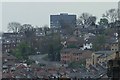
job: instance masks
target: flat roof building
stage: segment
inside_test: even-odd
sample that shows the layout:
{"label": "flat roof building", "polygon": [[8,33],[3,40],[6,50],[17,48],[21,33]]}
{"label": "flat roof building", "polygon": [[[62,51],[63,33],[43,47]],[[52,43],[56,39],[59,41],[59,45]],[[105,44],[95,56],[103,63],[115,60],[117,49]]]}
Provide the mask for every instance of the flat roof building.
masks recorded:
{"label": "flat roof building", "polygon": [[53,28],[61,28],[65,26],[66,24],[66,26],[70,26],[75,27],[76,25],[76,15],[71,15],[67,13],[60,13],[60,15],[50,15],[50,27]]}

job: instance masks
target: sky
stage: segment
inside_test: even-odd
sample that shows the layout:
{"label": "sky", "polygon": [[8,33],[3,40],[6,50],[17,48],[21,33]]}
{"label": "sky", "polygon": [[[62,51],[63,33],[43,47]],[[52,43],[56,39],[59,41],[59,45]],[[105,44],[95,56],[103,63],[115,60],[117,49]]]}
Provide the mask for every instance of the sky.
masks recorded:
{"label": "sky", "polygon": [[[118,3],[116,2],[2,2],[2,11],[0,10],[2,13],[2,29],[0,29],[0,31],[7,31],[7,26],[9,22],[18,22],[22,24],[29,23],[27,24],[32,24],[32,25],[41,27],[45,25],[48,25],[49,27],[50,20],[49,22],[50,18],[50,15],[58,14],[63,13],[76,14],[77,16],[77,17],[82,14],[80,13],[87,12],[96,16],[97,16],[98,21],[102,15],[102,14],[106,12],[106,10],[108,10],[112,8],[116,8],[118,7]],[[1,3],[0,5],[1,7]]]}

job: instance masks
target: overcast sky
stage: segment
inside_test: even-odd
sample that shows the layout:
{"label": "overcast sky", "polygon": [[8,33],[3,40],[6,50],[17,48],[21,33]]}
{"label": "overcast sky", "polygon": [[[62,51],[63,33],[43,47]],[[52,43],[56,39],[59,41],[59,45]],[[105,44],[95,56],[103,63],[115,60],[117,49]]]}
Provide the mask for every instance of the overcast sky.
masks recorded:
{"label": "overcast sky", "polygon": [[49,26],[50,15],[52,14],[67,13],[72,14],[76,14],[78,17],[81,13],[86,12],[90,13],[94,15],[99,19],[105,11],[110,9],[112,8],[116,8],[118,7],[118,3],[116,2],[4,2],[6,3],[2,3],[2,26],[3,26],[1,30],[0,28],[0,31],[5,31],[7,30],[7,26],[9,22],[14,22],[12,21],[18,22],[22,24],[27,23],[31,24],[35,26],[40,26],[40,27],[45,25],[47,24]]}

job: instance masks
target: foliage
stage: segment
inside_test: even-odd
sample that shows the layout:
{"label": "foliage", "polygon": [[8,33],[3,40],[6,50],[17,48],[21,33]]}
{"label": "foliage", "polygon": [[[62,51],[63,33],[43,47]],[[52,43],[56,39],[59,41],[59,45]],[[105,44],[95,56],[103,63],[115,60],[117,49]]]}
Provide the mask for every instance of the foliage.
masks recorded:
{"label": "foliage", "polygon": [[106,38],[104,34],[99,34],[101,35],[97,35],[97,36],[93,43],[93,50],[97,51],[103,49],[104,47],[105,41],[106,43]]}
{"label": "foliage", "polygon": [[101,17],[100,22],[97,23],[102,26],[107,26],[108,24],[108,19],[104,18],[102,18]]}
{"label": "foliage", "polygon": [[73,34],[74,28],[76,26],[72,26],[67,23],[66,23],[62,20],[60,20],[60,22],[61,28],[59,28],[63,31],[61,32],[64,32],[65,35],[72,35]]}
{"label": "foliage", "polygon": [[36,63],[34,62],[36,61],[29,59],[25,62],[29,65],[33,63]]}
{"label": "foliage", "polygon": [[13,56],[14,54],[17,58],[21,59],[23,59],[27,60],[28,59],[28,55],[31,55],[32,53],[32,51],[30,50],[32,50],[30,46],[24,42],[21,43],[17,46],[15,50],[13,50],[12,54],[13,52]]}
{"label": "foliage", "polygon": [[51,29],[47,26],[49,25],[45,25],[43,26],[44,30],[46,36],[47,35],[47,31],[49,31]]}
{"label": "foliage", "polygon": [[58,34],[53,33],[51,38],[49,38],[49,39],[48,43],[49,41],[48,48],[48,56],[50,60],[55,61],[53,60],[58,61],[60,60],[60,51],[62,48],[62,46],[60,42],[60,35]]}
{"label": "foliage", "polygon": [[105,29],[104,33],[106,36],[111,35],[115,32],[115,29],[113,28],[109,28]]}
{"label": "foliage", "polygon": [[96,16],[94,16],[88,13],[82,13],[81,15],[77,20],[77,26],[83,26],[81,27],[85,26],[83,27],[89,26],[96,23]]}
{"label": "foliage", "polygon": [[33,29],[33,26],[30,24],[23,24],[21,30],[21,32],[29,31]]}
{"label": "foliage", "polygon": [[72,45],[68,45],[67,48],[79,48],[74,44],[70,44]]}
{"label": "foliage", "polygon": [[106,11],[107,12],[103,14],[103,17],[107,18],[110,22],[115,22],[118,18],[118,9],[108,9],[110,10]]}

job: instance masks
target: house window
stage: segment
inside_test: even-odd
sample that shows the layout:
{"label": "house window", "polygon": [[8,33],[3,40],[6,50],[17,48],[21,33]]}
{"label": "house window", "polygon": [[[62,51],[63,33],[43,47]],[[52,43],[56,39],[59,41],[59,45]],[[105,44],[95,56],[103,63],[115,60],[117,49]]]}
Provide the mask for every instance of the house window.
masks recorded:
{"label": "house window", "polygon": [[77,60],[79,60],[78,56],[76,59]]}
{"label": "house window", "polygon": [[115,46],[118,46],[116,43]]}
{"label": "house window", "polygon": [[19,40],[16,41],[19,42]]}
{"label": "house window", "polygon": [[114,50],[113,48],[112,50]]}

